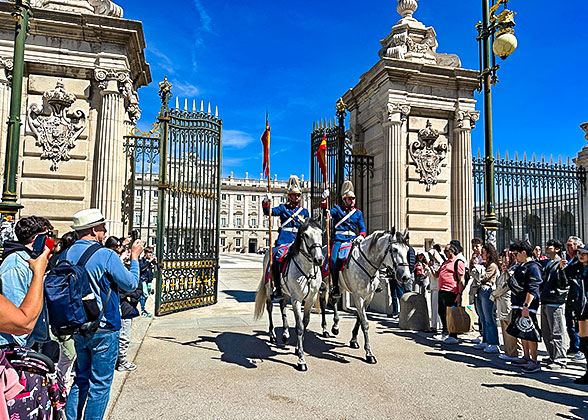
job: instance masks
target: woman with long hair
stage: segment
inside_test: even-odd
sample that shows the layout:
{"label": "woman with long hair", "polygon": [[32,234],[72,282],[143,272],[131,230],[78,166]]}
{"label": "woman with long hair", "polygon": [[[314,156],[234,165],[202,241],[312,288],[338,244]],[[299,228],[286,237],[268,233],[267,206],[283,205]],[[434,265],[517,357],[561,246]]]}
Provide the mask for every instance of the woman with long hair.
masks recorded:
{"label": "woman with long hair", "polygon": [[498,331],[495,316],[494,317],[495,307],[494,302],[490,299],[494,290],[499,273],[499,266],[500,262],[495,247],[491,244],[487,244],[482,247],[481,255],[486,269],[486,275],[480,279],[480,286],[476,294],[476,306],[478,309],[479,320],[482,327],[482,342],[473,347],[477,349],[483,349],[485,353],[500,353],[499,344]]}

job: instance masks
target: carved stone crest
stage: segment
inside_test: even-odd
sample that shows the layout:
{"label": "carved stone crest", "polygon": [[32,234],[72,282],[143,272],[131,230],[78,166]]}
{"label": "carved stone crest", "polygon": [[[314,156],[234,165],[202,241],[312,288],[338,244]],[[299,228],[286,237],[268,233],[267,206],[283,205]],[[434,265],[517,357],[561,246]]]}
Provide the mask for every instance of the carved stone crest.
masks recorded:
{"label": "carved stone crest", "polygon": [[437,184],[438,180],[438,176],[441,172],[441,163],[446,156],[448,147],[446,143],[435,144],[439,136],[439,132],[432,128],[431,122],[427,120],[426,128],[420,130],[418,134],[418,140],[412,143],[409,149],[410,154],[417,166],[416,172],[421,175],[420,182],[426,184],[426,190],[430,191],[431,186]]}
{"label": "carved stone crest", "polygon": [[68,112],[69,107],[76,101],[75,96],[65,90],[62,81],[58,80],[55,88],[44,93],[43,97],[50,108],[50,114],[43,114],[43,107],[35,103],[30,106],[28,115],[29,125],[37,140],[36,145],[43,149],[41,159],[48,159],[52,161],[51,171],[57,171],[59,162],[70,160],[69,151],[75,147],[75,142],[86,126],[86,114],[81,110],[77,109],[72,112]]}

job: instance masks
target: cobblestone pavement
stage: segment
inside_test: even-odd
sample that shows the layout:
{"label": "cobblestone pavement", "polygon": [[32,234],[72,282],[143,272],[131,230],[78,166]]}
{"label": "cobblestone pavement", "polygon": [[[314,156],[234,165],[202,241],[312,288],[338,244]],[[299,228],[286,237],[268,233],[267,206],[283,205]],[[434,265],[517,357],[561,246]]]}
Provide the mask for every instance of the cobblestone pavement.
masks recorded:
{"label": "cobblestone pavement", "polygon": [[[372,347],[378,360],[378,365],[369,365],[363,361],[364,349],[352,350],[348,344],[354,319],[347,315],[341,324],[341,334],[335,338],[319,338],[319,316],[314,313],[305,340],[309,372],[302,373],[295,371],[294,334],[292,327],[290,345],[269,345],[267,338],[267,320],[255,321],[252,315],[255,290],[261,276],[261,256],[238,255],[222,258],[218,305],[153,319],[135,359],[139,369],[128,374],[121,391],[113,394],[112,420],[153,419],[278,419],[291,418],[314,419],[529,419],[588,418],[588,388],[580,388],[571,382],[584,365],[572,364],[568,370],[523,376],[518,369],[501,361],[497,356],[474,350],[468,338],[458,346],[444,346],[427,334],[399,330],[396,324],[377,314],[371,314]],[[288,311],[290,326],[294,324],[292,313]],[[277,306],[274,321],[279,320]]]}

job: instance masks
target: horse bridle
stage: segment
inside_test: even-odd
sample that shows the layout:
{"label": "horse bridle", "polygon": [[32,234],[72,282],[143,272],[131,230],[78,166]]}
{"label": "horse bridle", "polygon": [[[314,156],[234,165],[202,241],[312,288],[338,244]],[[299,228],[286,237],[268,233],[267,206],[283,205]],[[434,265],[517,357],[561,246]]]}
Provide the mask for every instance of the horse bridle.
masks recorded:
{"label": "horse bridle", "polygon": [[[355,242],[351,250],[351,257],[363,271],[367,274],[370,279],[373,279],[380,268],[371,263],[371,262],[362,250],[360,244],[355,244]],[[360,263],[358,259],[353,257],[353,248],[358,247],[359,253],[368,264],[374,269],[374,273],[370,274],[368,270]],[[390,251],[393,243],[397,243],[392,239],[392,235],[390,235],[388,246],[384,254],[384,258]],[[397,263],[393,259],[393,269],[395,273],[398,267],[406,266],[410,266],[409,263]]]}
{"label": "horse bridle", "polygon": [[[302,245],[298,251],[298,252],[310,262],[313,263],[312,258],[310,254],[314,248],[322,248],[322,244],[316,242],[309,246],[302,236],[301,240],[304,245],[304,247],[308,248],[308,251],[304,251]],[[289,260],[292,261],[300,273],[303,274],[308,284],[313,280],[315,280],[317,275],[316,270],[312,270],[316,273],[312,276],[307,276],[299,265],[294,257]],[[286,267],[285,275],[289,274],[288,273],[289,263],[287,269]],[[309,288],[309,294],[310,292],[310,286]]]}

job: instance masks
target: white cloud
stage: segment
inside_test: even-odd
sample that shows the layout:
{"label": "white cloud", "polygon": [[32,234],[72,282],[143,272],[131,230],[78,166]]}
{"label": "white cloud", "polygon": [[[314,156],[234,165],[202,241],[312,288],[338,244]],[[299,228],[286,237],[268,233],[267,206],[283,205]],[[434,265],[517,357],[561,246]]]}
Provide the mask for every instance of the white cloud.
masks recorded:
{"label": "white cloud", "polygon": [[146,50],[157,58],[158,66],[165,70],[169,75],[175,74],[174,64],[172,60],[165,54],[153,46],[152,45],[148,45]]}
{"label": "white cloud", "polygon": [[194,4],[197,11],[198,12],[201,24],[201,29],[206,32],[212,32],[212,20],[210,16],[205,9],[200,0],[194,0]]}
{"label": "white cloud", "polygon": [[198,87],[190,83],[186,82],[187,83],[179,82],[174,80],[172,83],[173,87],[172,86],[172,91],[174,95],[179,97],[191,99],[199,95],[200,91]]}
{"label": "white cloud", "polygon": [[249,134],[239,130],[223,130],[223,137],[222,141],[224,146],[236,148],[241,149],[245,147],[249,144],[254,141],[254,138]]}

